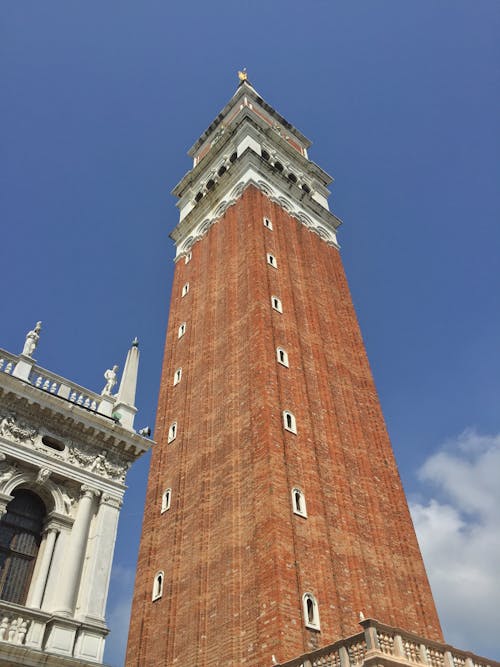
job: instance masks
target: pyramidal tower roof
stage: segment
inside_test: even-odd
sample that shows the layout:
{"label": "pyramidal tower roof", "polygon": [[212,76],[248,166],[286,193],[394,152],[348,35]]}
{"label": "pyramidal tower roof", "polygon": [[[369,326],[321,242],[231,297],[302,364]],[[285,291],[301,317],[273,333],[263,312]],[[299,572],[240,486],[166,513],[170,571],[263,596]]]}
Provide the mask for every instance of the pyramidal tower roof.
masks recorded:
{"label": "pyramidal tower roof", "polygon": [[255,112],[263,121],[268,123],[270,127],[277,129],[277,125],[281,126],[288,135],[288,140],[297,148],[307,149],[312,143],[307,138],[262,98],[249,81],[245,78],[240,83],[232,97],[210,125],[195,143],[187,153],[193,158],[209,138],[221,127],[233,122],[241,111],[246,107]]}

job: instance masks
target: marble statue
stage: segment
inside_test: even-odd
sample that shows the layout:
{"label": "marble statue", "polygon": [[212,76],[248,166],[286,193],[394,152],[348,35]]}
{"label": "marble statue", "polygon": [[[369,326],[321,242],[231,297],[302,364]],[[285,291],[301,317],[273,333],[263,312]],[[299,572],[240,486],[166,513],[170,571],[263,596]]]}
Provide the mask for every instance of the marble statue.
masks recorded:
{"label": "marble statue", "polygon": [[101,395],[110,395],[113,388],[117,382],[117,372],[119,367],[115,364],[112,369],[105,370],[104,377],[106,381],[106,384],[101,393]]}
{"label": "marble statue", "polygon": [[27,333],[22,353],[23,355],[31,357],[37,346],[39,340],[42,322],[38,321],[34,329]]}

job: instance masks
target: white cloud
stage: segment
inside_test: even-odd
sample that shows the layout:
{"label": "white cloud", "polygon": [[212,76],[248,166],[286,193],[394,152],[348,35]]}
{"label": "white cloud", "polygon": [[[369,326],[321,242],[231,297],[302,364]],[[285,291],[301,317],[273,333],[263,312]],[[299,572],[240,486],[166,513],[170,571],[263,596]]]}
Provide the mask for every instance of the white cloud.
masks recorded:
{"label": "white cloud", "polygon": [[129,623],[135,573],[135,569],[118,564],[113,565],[107,614],[107,620],[110,630],[106,643],[104,662],[111,667],[120,667],[124,666]]}
{"label": "white cloud", "polygon": [[424,501],[409,503],[443,628],[446,640],[458,648],[474,651],[491,659],[500,658],[500,435],[484,436],[471,429],[448,442],[425,462],[418,474],[423,487],[431,491]]}

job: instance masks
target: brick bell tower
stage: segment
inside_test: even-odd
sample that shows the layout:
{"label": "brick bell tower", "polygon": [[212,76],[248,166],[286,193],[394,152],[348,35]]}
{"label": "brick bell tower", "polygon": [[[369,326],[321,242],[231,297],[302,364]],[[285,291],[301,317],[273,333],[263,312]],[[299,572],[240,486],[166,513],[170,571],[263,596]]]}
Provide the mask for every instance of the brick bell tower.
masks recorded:
{"label": "brick bell tower", "polygon": [[[441,630],[341,262],[336,232],[341,222],[327,207],[329,176],[308,158],[309,141],[260,97],[242,73],[242,81],[230,101],[190,150],[194,165],[173,192],[179,197],[180,221],[171,235],[176,245],[176,265],[157,417],[156,440],[151,466],[126,662],[128,667],[181,667],[261,666],[282,663],[357,634],[374,619],[389,629],[402,628],[412,637],[424,637],[436,644],[442,641]],[[392,647],[404,644],[393,632]]]}

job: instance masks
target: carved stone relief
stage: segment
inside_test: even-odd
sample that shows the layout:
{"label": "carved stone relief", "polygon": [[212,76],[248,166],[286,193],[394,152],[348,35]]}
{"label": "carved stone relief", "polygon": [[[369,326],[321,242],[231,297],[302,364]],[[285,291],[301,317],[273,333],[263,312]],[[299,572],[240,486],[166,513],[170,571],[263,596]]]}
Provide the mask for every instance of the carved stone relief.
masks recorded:
{"label": "carved stone relief", "polygon": [[[118,455],[88,443],[78,443],[63,437],[67,445],[65,449],[61,451],[43,444],[42,439],[43,435],[38,430],[19,420],[14,413],[0,415],[0,435],[20,443],[30,445],[39,451],[54,458],[85,469],[94,473],[113,480],[123,482],[132,461],[124,462]],[[0,463],[0,481],[4,480],[15,473],[9,465]],[[37,481],[43,482],[50,474],[50,470],[38,472],[42,477]]]}
{"label": "carved stone relief", "polygon": [[0,435],[6,437],[10,437],[19,442],[30,441],[33,445],[38,434],[38,430],[33,428],[26,424],[21,422],[18,422],[13,414],[0,416]]}

